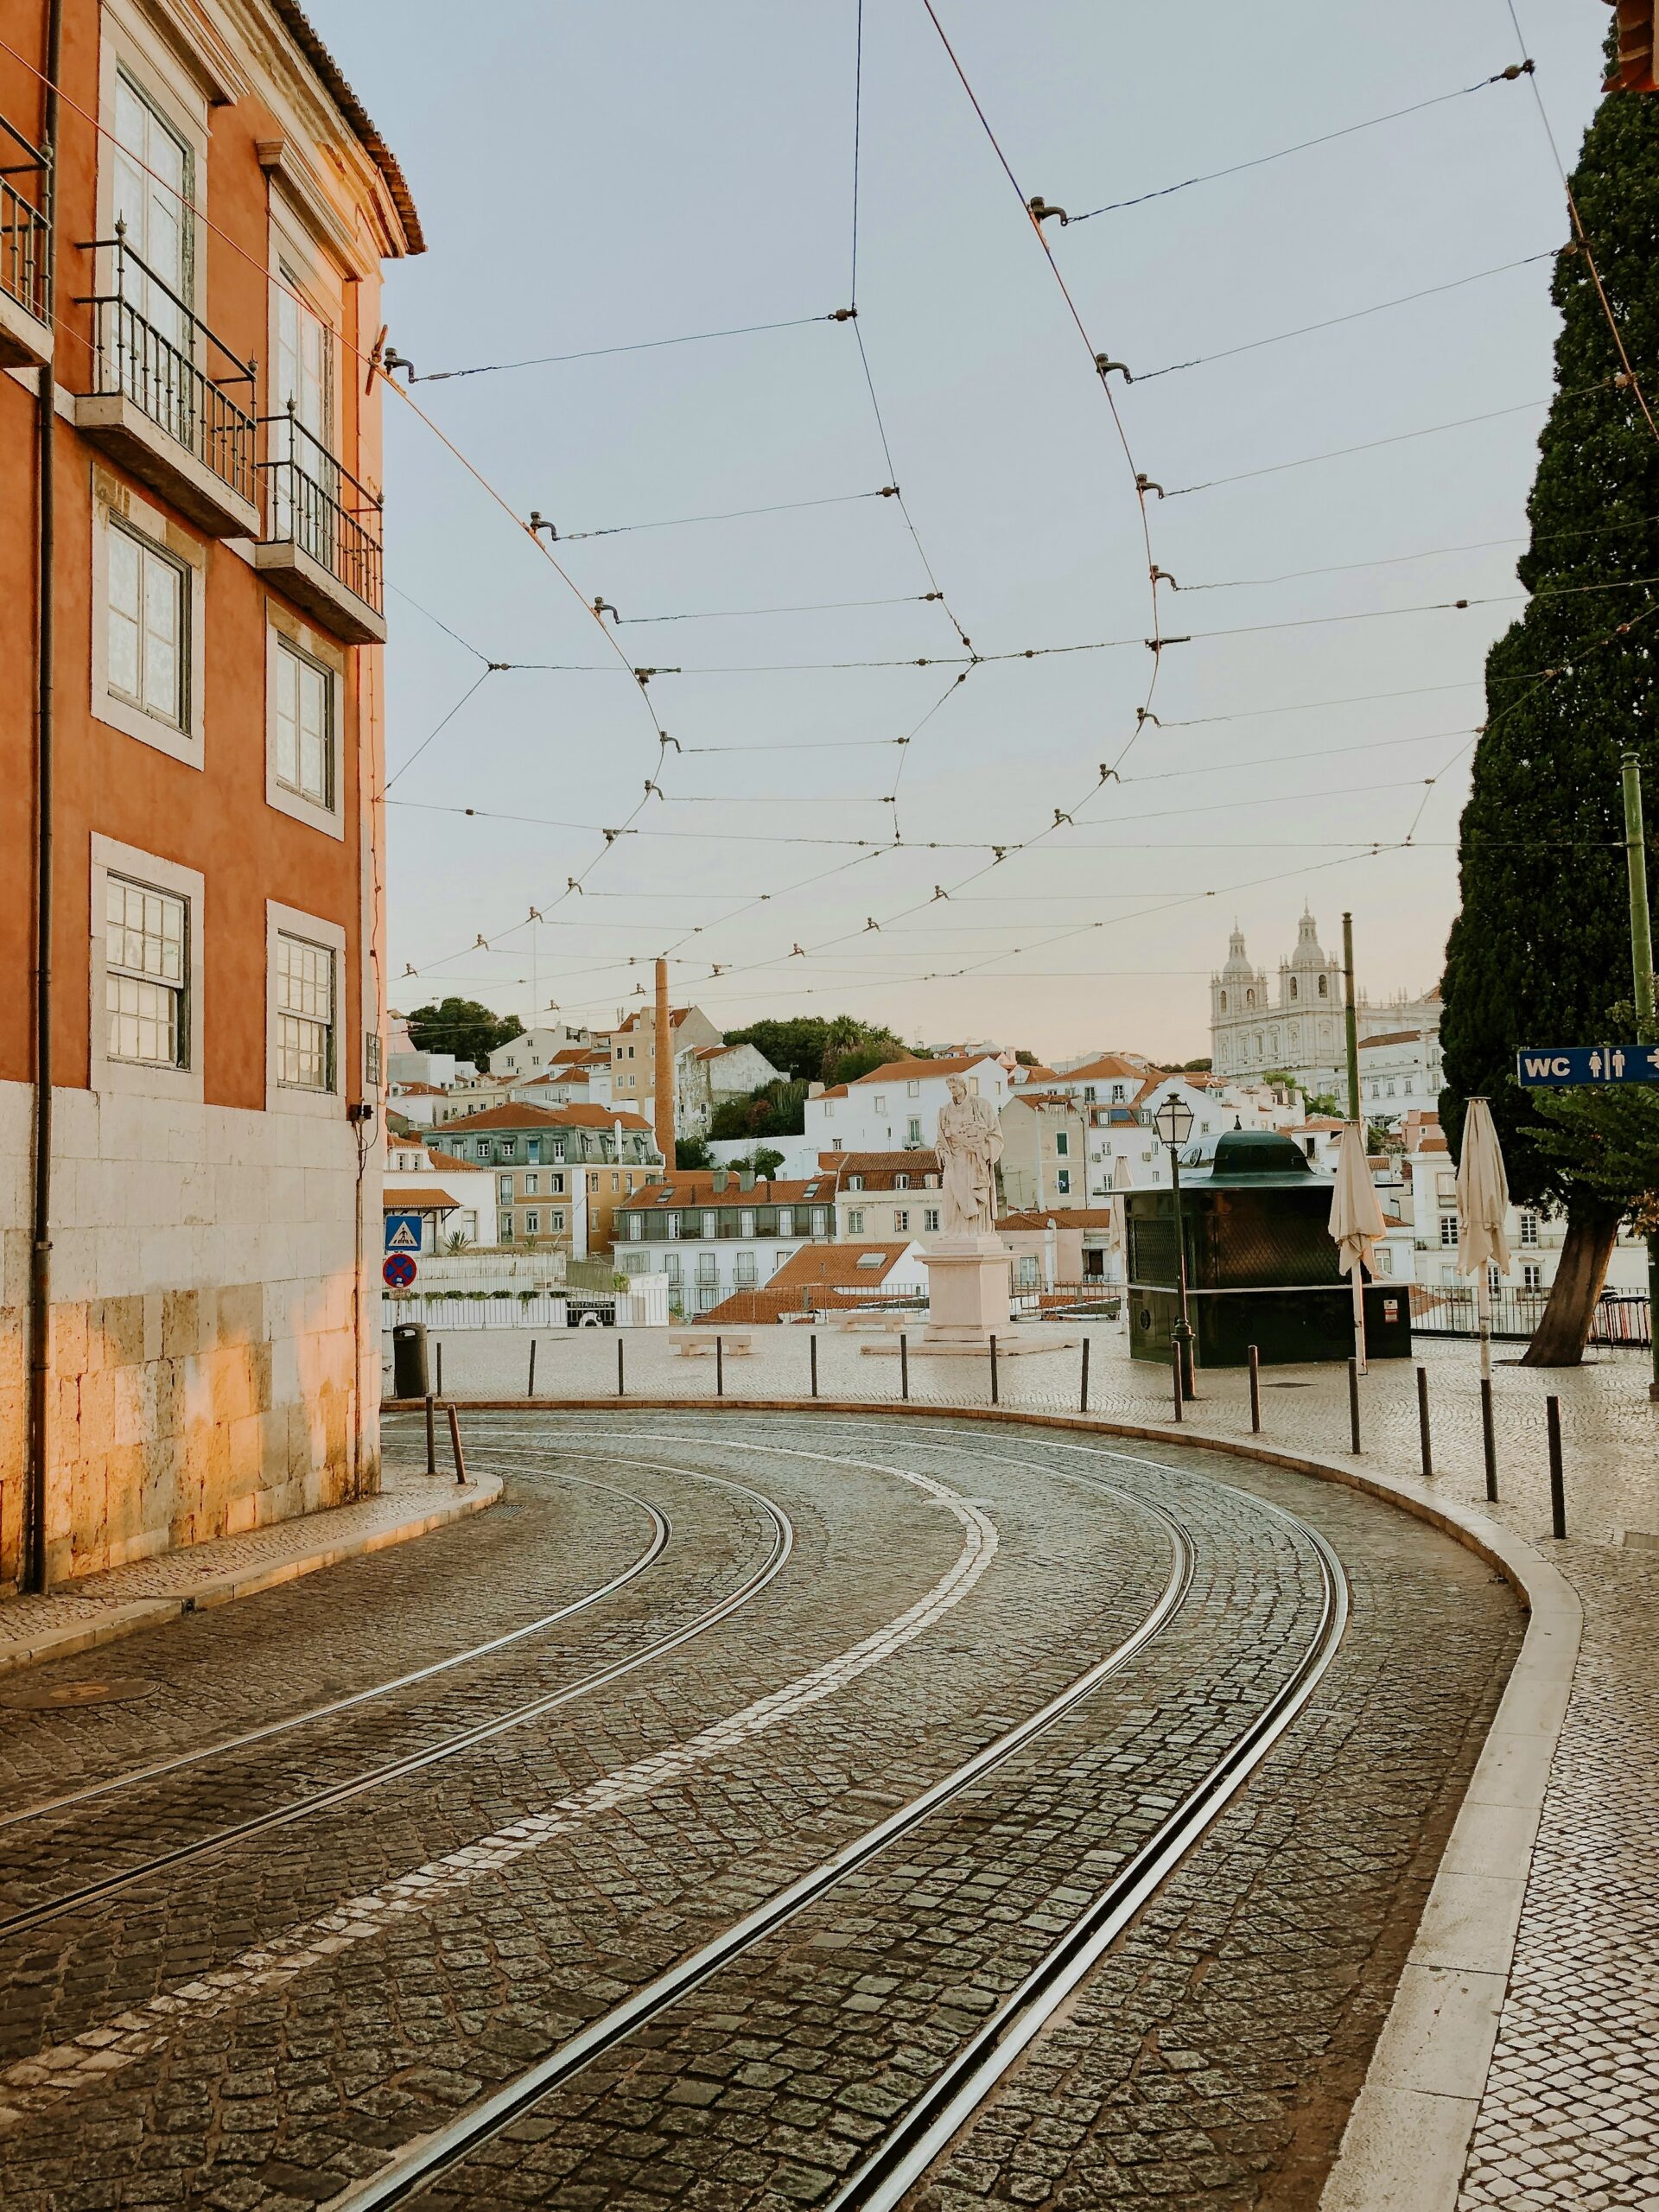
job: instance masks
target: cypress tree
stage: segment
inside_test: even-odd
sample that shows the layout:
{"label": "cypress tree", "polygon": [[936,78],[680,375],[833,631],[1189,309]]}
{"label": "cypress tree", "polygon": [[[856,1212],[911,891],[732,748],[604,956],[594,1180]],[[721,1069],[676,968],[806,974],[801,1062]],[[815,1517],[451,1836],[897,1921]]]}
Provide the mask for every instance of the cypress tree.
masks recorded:
{"label": "cypress tree", "polygon": [[[1514,1082],[1515,1053],[1522,1045],[1594,1042],[1620,1033],[1610,1010],[1632,992],[1619,773],[1622,752],[1637,749],[1649,791],[1659,791],[1659,746],[1654,726],[1659,601],[1659,445],[1628,385],[1586,253],[1571,247],[1558,257],[1552,287],[1562,322],[1555,349],[1556,393],[1544,429],[1529,505],[1530,543],[1516,572],[1534,597],[1487,657],[1485,720],[1459,839],[1462,908],[1449,934],[1444,984],[1442,1118],[1455,1151],[1459,1146],[1465,1098],[1490,1098],[1516,1199],[1567,1215],[1567,1234],[1547,1311],[1526,1357],[1529,1364],[1576,1364],[1582,1352],[1627,1194],[1610,1191],[1590,1123],[1570,1115],[1542,1130],[1534,1099]],[[1629,359],[1659,416],[1659,99],[1618,92],[1605,96],[1586,134],[1571,188]],[[1578,1121],[1583,1151],[1564,1141]]]}

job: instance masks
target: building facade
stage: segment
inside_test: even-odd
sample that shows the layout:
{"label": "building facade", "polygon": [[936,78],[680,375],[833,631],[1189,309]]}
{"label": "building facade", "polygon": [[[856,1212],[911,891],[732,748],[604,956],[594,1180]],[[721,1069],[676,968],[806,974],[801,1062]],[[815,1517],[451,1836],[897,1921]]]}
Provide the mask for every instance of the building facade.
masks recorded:
{"label": "building facade", "polygon": [[960,1056],[950,1059],[916,1058],[889,1063],[846,1084],[816,1090],[804,1102],[804,1141],[815,1152],[888,1152],[932,1147],[939,1110],[949,1100],[949,1078],[960,1076],[972,1095],[985,1096],[999,1113],[1013,1086],[1008,1067],[990,1057]]}
{"label": "building facade", "polygon": [[709,1312],[734,1293],[761,1288],[805,1243],[831,1243],[836,1223],[834,1177],[825,1175],[790,1181],[758,1181],[747,1170],[739,1175],[716,1169],[671,1173],[657,1187],[624,1200],[616,1211],[614,1256],[620,1272],[667,1274],[671,1304],[689,1319]]}
{"label": "building facade", "polygon": [[634,1113],[582,1105],[550,1109],[511,1103],[490,1108],[444,1128],[442,1149],[470,1165],[488,1165],[496,1175],[496,1239],[503,1248],[555,1250],[578,1260],[607,1255],[614,1241],[613,1217],[619,1206],[661,1178],[664,1165],[649,1124]]}
{"label": "building facade", "polygon": [[[1258,1077],[1271,1071],[1287,1074],[1312,1095],[1345,1097],[1346,1068],[1344,980],[1340,958],[1320,946],[1315,918],[1305,908],[1293,954],[1280,962],[1274,983],[1249,960],[1242,930],[1232,930],[1227,962],[1211,980],[1211,1032],[1212,1072],[1221,1077]],[[1363,993],[1357,995],[1356,1027],[1359,1040],[1413,1028],[1437,1039],[1440,1009],[1438,986],[1421,999],[1402,995],[1376,1003]]]}
{"label": "building facade", "polygon": [[43,1582],[364,1494],[378,1484],[379,1062],[382,1032],[380,380],[374,372],[382,264],[423,244],[397,163],[292,0],[16,1],[0,59],[0,743],[1,966],[14,979],[13,1016],[0,1031],[0,1151],[4,1156],[0,1348],[0,1580]]}

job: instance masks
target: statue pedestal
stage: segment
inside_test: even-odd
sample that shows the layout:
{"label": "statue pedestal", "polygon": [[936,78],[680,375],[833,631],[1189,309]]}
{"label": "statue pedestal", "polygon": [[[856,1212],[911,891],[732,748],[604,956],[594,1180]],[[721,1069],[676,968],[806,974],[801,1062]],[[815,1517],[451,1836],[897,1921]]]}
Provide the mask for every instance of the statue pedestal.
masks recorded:
{"label": "statue pedestal", "polygon": [[[1079,1339],[1040,1338],[1019,1327],[1010,1318],[1010,1289],[1013,1255],[999,1237],[983,1235],[942,1238],[921,1256],[929,1271],[929,1322],[925,1332],[908,1344],[912,1356],[925,1354],[988,1357],[992,1335],[995,1336],[998,1357],[1074,1348]],[[899,1346],[892,1338],[863,1345],[865,1353],[896,1357]]]}

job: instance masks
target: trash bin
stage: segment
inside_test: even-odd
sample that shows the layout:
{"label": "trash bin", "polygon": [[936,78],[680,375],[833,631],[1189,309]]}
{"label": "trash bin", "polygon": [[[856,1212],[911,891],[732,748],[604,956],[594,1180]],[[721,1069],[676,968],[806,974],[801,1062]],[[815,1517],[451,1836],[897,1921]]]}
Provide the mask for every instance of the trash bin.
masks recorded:
{"label": "trash bin", "polygon": [[430,1395],[425,1324],[416,1322],[395,1325],[392,1331],[394,1395],[401,1400],[420,1399]]}

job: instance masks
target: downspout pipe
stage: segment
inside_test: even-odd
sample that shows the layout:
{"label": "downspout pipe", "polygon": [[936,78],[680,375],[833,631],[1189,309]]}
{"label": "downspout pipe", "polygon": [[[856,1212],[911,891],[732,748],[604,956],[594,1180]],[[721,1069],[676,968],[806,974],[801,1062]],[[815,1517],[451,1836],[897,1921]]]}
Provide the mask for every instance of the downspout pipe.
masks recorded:
{"label": "downspout pipe", "polygon": [[[55,546],[55,385],[51,366],[38,372],[36,493],[36,847],[33,883],[35,956],[31,1241],[29,1332],[29,1362],[22,1582],[29,1592],[45,1592],[48,1580],[47,1520],[51,1366],[51,1247],[53,1137],[52,1051],[54,673]],[[55,158],[60,105],[58,88],[62,22],[62,0],[47,0],[41,150],[47,161],[44,185],[51,295],[55,301],[56,190]]]}

